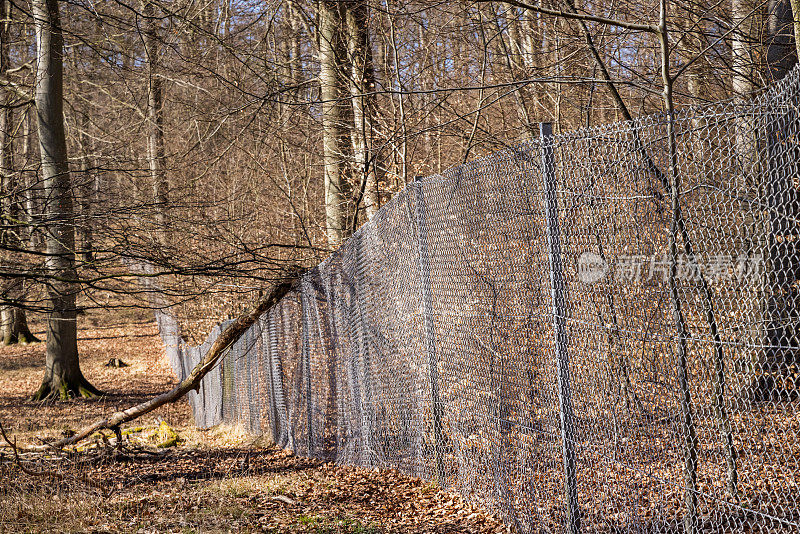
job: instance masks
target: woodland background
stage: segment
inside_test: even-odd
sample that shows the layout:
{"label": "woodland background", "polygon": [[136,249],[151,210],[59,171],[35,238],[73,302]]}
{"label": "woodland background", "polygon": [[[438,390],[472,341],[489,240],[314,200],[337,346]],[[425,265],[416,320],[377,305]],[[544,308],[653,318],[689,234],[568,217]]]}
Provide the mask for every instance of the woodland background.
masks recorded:
{"label": "woodland background", "polygon": [[[47,314],[51,333],[63,324],[73,325],[54,339],[73,339],[75,316],[97,307],[154,306],[129,266],[147,263],[190,339],[199,342],[212,324],[245,308],[287,264],[314,265],[411,180],[535,136],[536,122],[553,122],[557,133],[663,110],[659,48],[652,35],[633,29],[551,15],[565,12],[599,14],[632,23],[656,23],[658,4],[611,0],[589,6],[566,1],[506,2],[279,1],[193,0],[132,2],[32,1],[2,0],[0,150],[2,173],[0,245],[0,299],[6,344],[25,337],[24,314]],[[746,98],[786,72],[795,62],[791,7],[786,0],[732,0],[724,2],[669,1],[670,47],[677,109],[727,98]],[[71,360],[66,368],[77,368],[77,350],[70,340],[48,346],[48,362]],[[48,376],[41,397],[59,388]],[[614,86],[627,108],[622,109],[609,87]]]}

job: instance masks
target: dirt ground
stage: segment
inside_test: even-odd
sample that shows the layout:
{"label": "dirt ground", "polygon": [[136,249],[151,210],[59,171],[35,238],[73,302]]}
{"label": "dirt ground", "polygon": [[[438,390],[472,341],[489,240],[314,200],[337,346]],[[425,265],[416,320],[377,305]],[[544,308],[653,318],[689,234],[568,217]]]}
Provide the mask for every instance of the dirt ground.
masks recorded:
{"label": "dirt ground", "polygon": [[[160,409],[129,425],[129,445],[120,452],[103,445],[105,437],[96,435],[94,446],[76,453],[22,454],[20,467],[8,446],[0,449],[0,532],[180,532],[443,533],[498,533],[508,531],[498,520],[431,484],[388,470],[367,470],[322,463],[289,455],[263,440],[228,427],[202,431],[193,428],[189,403],[184,401]],[[44,344],[0,348],[0,423],[19,445],[42,443],[45,439],[60,437],[109,412],[135,404],[171,387],[175,379],[165,359],[155,325],[143,313],[123,317],[87,316],[80,319],[79,347],[83,373],[107,395],[99,399],[41,404],[28,401],[43,375]],[[163,421],[181,437],[177,447],[158,449],[156,430]],[[112,358],[121,358],[129,367],[117,368],[104,366]]]}

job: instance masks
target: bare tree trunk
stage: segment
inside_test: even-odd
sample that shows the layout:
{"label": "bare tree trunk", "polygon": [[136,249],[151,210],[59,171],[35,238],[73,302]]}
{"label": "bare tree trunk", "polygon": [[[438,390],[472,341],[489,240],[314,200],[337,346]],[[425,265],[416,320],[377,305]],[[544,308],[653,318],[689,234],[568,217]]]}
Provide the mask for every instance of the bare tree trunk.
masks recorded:
{"label": "bare tree trunk", "polygon": [[[2,197],[2,206],[0,212],[3,216],[1,242],[16,246],[21,245],[28,230],[20,220],[22,208],[19,179],[21,175],[15,172],[13,153],[13,110],[9,107],[0,109],[0,197]],[[0,308],[0,339],[3,345],[18,343],[25,344],[30,342],[39,341],[29,330],[24,309],[13,305]],[[12,17],[10,0],[0,0],[0,76],[4,77],[10,67],[10,52],[9,33]],[[13,302],[21,299],[24,293],[23,280],[11,282],[7,290],[6,299]]]}
{"label": "bare tree trunk", "polygon": [[[506,15],[500,16],[493,9],[492,13],[499,37],[498,41],[501,48],[500,54],[505,57],[507,66],[512,79],[516,80],[528,78],[528,73],[521,54],[522,48],[520,41],[519,29],[515,20],[509,20]],[[531,116],[531,98],[530,91],[524,86],[519,86],[514,95],[519,120],[532,139],[535,139],[538,135]],[[507,44],[503,33],[503,23],[509,27],[509,44]]]}
{"label": "bare tree trunk", "polygon": [[95,189],[94,184],[95,180],[91,152],[91,145],[87,133],[88,125],[87,114],[80,112],[80,117],[77,121],[80,156],[80,167],[78,183],[74,184],[79,210],[80,218],[76,228],[79,234],[80,254],[83,262],[88,263],[93,262],[93,220],[92,215]]}
{"label": "bare tree trunk", "polygon": [[696,416],[694,412],[689,381],[688,357],[689,353],[687,341],[689,331],[685,320],[677,278],[677,270],[678,238],[681,233],[682,219],[680,199],[681,187],[679,171],[673,96],[673,79],[670,73],[669,43],[667,25],[667,0],[660,0],[660,17],[658,34],[661,56],[661,70],[664,90],[663,95],[665,110],[667,114],[667,138],[669,150],[669,160],[668,173],[671,217],[668,248],[669,260],[669,277],[668,284],[673,318],[676,327],[677,371],[677,380],[679,392],[679,402],[682,418],[684,477],[685,490],[684,497],[684,529],[689,534],[695,534],[697,530],[697,455],[699,446],[696,431]]}
{"label": "bare tree trunk", "polygon": [[49,312],[47,317],[46,368],[42,385],[33,397],[36,401],[52,397],[64,399],[74,395],[89,397],[101,394],[84,378],[79,365],[77,343],[76,308],[76,294],[78,290],[74,265],[74,214],[63,117],[63,38],[60,23],[58,0],[34,0],[32,4],[36,34],[37,64],[35,83],[35,97],[37,112],[41,164],[45,195],[44,217],[47,222],[45,244],[47,256],[46,265],[47,274],[52,277],[48,289]]}
{"label": "bare tree trunk", "polygon": [[[762,226],[766,231],[766,270],[763,281],[765,289],[763,297],[766,329],[764,342],[766,353],[760,354],[755,367],[756,381],[751,386],[754,400],[768,400],[786,395],[779,384],[790,373],[795,351],[798,347],[797,334],[800,329],[800,315],[794,306],[799,293],[797,286],[797,268],[786,260],[795,256],[800,228],[796,222],[796,215],[800,208],[796,199],[793,173],[780,169],[779,159],[787,156],[797,158],[797,152],[785,140],[790,136],[784,111],[777,107],[767,126],[765,160],[761,168],[760,193],[769,205]],[[792,11],[789,0],[772,0],[768,3],[766,53],[766,70],[770,80],[780,80],[788,74],[797,62],[796,49],[794,45]]]}
{"label": "bare tree trunk", "polygon": [[[12,184],[13,162],[12,148],[13,108],[4,106],[0,111],[0,243],[7,243],[12,240],[14,213],[14,200],[15,192]],[[10,0],[0,0],[0,76],[5,77],[8,70],[10,61],[9,38],[9,33],[11,10]]]}
{"label": "bare tree trunk", "polygon": [[[685,36],[685,46],[684,57],[687,62],[699,57],[691,67],[685,73],[687,81],[687,90],[691,98],[692,105],[700,105],[708,100],[707,90],[708,62],[707,58],[703,56],[704,49],[707,45],[706,38],[705,23],[700,8],[689,10],[687,18],[678,22],[683,25],[681,29]],[[707,123],[706,117],[699,116],[692,118],[692,142],[697,147],[695,151],[696,156],[695,163],[701,168],[708,166],[712,160],[710,156],[710,147],[705,130]]]}
{"label": "bare tree trunk", "polygon": [[[740,102],[744,102],[757,89],[756,78],[756,60],[755,56],[758,30],[752,9],[752,0],[732,0],[731,7],[731,26],[738,29],[732,33],[731,58],[732,65],[731,86],[734,97]],[[757,150],[754,129],[752,122],[749,118],[745,117],[738,121],[736,138],[737,152],[743,171],[744,187],[749,189],[758,186],[755,182]]]}
{"label": "bare tree trunk", "polygon": [[289,22],[289,30],[291,33],[287,46],[289,54],[289,66],[291,83],[296,86],[295,91],[299,91],[299,88],[304,79],[303,61],[302,52],[302,33],[303,25],[298,12],[293,3],[290,2],[287,7]]}
{"label": "bare tree trunk", "polygon": [[41,341],[33,335],[30,330],[27,323],[27,318],[24,310],[18,307],[7,306],[0,311],[0,322],[2,325],[2,345],[20,344],[24,345],[30,343]]}
{"label": "bare tree trunk", "polygon": [[362,196],[367,219],[371,219],[379,208],[378,171],[380,167],[373,149],[373,138],[376,109],[375,95],[369,94],[375,90],[375,79],[372,54],[369,37],[368,22],[368,5],[362,0],[347,6],[346,17],[349,62],[351,70],[350,75],[350,87],[353,111],[353,125],[351,137],[357,176],[361,176]]}
{"label": "bare tree trunk", "polygon": [[31,126],[31,107],[24,111],[22,138],[23,145],[22,152],[24,161],[20,171],[24,177],[26,222],[28,226],[28,231],[26,235],[28,246],[33,250],[40,250],[42,243],[42,237],[38,227],[41,213],[41,186],[38,173],[38,165],[31,164],[37,159],[33,147],[33,130]]}
{"label": "bare tree trunk", "polygon": [[[404,100],[402,79],[395,23],[393,18],[387,12],[387,18],[390,30],[390,37],[392,54],[391,61],[394,67],[394,75],[397,86],[399,114],[401,134],[400,159],[400,172],[402,187],[408,183],[408,143],[407,120]],[[387,0],[387,9],[389,9],[389,0]]]}
{"label": "bare tree trunk", "polygon": [[794,26],[792,8],[789,0],[768,0],[767,29],[768,34],[767,41],[766,60],[769,77],[774,80],[780,80],[792,69],[797,62],[797,53],[794,41]]}
{"label": "bare tree trunk", "polygon": [[347,115],[343,99],[346,93],[342,76],[341,64],[343,55],[342,26],[341,10],[337,3],[321,0],[318,5],[320,80],[320,94],[322,103],[323,155],[326,224],[326,232],[329,245],[338,246],[347,235],[350,227],[348,223],[350,215],[350,185],[347,179],[348,173],[348,163],[346,159],[346,147],[349,143],[349,135],[345,123]]}
{"label": "bare tree trunk", "polygon": [[143,38],[148,68],[148,86],[147,115],[148,149],[147,154],[151,180],[153,189],[153,197],[155,213],[156,234],[161,245],[167,245],[168,184],[164,167],[165,150],[164,145],[163,94],[163,81],[159,73],[159,38],[157,28],[157,20],[154,4],[148,0],[143,0],[143,7],[144,25]]}

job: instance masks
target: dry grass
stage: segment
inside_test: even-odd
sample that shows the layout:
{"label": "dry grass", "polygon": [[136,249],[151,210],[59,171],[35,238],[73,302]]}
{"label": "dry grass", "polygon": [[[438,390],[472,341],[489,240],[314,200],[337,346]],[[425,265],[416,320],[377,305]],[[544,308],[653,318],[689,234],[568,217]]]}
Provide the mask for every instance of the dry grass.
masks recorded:
{"label": "dry grass", "polygon": [[[24,461],[28,467],[52,473],[48,476],[31,476],[21,471],[6,451],[0,459],[0,532],[234,532],[381,533],[385,532],[466,533],[507,532],[497,519],[465,504],[460,498],[431,485],[395,472],[339,467],[293,456],[237,428],[220,427],[204,432],[193,428],[189,403],[182,401],[152,413],[130,425],[148,430],[163,420],[177,430],[181,438],[180,446],[154,454],[116,453],[103,447],[72,455],[26,457]],[[141,317],[126,317],[127,325],[109,315],[90,315],[81,319],[79,341],[82,369],[89,380],[108,394],[101,399],[41,404],[27,400],[43,375],[44,345],[0,348],[0,421],[21,444],[57,437],[116,409],[137,403],[174,385],[174,378],[163,355],[155,325]],[[120,369],[103,366],[110,358],[119,358],[130,365]],[[106,494],[76,479],[81,476],[102,483]]]}

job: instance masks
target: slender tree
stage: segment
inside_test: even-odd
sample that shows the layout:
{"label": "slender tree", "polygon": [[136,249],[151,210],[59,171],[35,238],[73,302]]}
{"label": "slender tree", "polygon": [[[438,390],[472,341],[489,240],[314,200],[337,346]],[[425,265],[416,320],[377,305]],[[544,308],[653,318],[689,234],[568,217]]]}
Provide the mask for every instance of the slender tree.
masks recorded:
{"label": "slender tree", "polygon": [[[148,86],[147,111],[147,156],[151,179],[153,186],[153,192],[156,211],[156,222],[159,240],[162,245],[166,244],[166,215],[168,204],[168,185],[164,165],[165,146],[164,142],[163,95],[163,82],[159,72],[160,39],[158,33],[155,6],[151,0],[143,0],[144,31],[142,35],[147,63]],[[204,9],[203,14],[208,14]]]}
{"label": "slender tree", "polygon": [[[0,241],[13,247],[21,246],[25,228],[19,222],[21,214],[21,193],[24,189],[19,183],[20,174],[14,170],[14,115],[10,99],[6,99],[5,105],[0,110],[0,185],[0,196],[2,203],[0,214],[3,218],[0,234]],[[5,345],[17,343],[25,344],[39,340],[29,331],[25,310],[21,306],[10,305],[0,308],[0,342]],[[8,0],[0,0],[0,77],[5,77],[10,67],[10,32],[12,20],[12,3]],[[7,300],[12,302],[20,302],[24,293],[24,279],[14,279],[3,289]]]}

